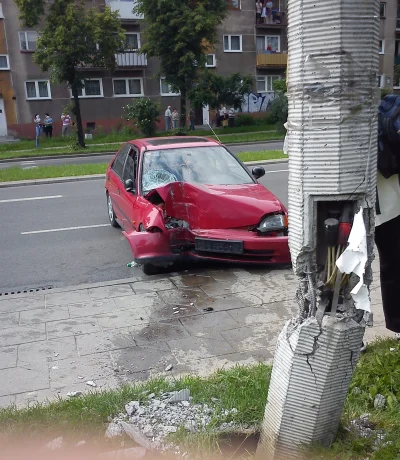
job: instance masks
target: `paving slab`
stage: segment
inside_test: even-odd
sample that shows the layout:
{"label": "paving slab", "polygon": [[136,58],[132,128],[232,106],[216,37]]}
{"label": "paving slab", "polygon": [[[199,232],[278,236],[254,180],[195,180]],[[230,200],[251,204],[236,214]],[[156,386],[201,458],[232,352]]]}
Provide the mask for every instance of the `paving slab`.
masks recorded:
{"label": "paving slab", "polygon": [[[188,272],[167,274],[141,279],[134,278],[61,289],[45,294],[20,295],[0,300],[0,407],[14,402],[19,406],[65,397],[69,391],[87,392],[110,388],[160,375],[178,376],[184,374],[206,375],[219,368],[228,368],[238,364],[253,364],[259,362],[272,362],[277,338],[286,320],[297,313],[297,305],[294,299],[297,282],[290,268],[222,268],[207,270],[197,268]],[[366,330],[365,340],[370,341],[377,336],[393,336],[385,327],[378,279],[374,282],[371,292],[372,307],[375,317],[375,326]],[[86,385],[86,380],[93,380],[98,385],[94,389]],[[173,366],[171,371],[164,371],[168,364]]]}

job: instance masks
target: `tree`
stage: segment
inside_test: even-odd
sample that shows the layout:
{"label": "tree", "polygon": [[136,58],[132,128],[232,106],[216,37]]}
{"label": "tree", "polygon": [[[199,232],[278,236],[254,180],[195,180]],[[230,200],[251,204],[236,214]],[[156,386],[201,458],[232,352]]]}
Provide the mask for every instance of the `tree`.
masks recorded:
{"label": "tree", "polygon": [[154,102],[149,98],[141,98],[137,100],[133,100],[131,104],[126,105],[124,108],[125,114],[124,116],[126,120],[130,121],[132,120],[137,128],[138,128],[145,137],[151,137],[155,134],[156,128],[156,122],[159,121],[158,117],[160,108],[158,104]]}
{"label": "tree", "polygon": [[137,0],[137,5],[133,11],[144,15],[146,23],[144,34],[145,41],[140,51],[151,57],[159,57],[161,73],[176,92],[180,92],[181,98],[180,112],[181,116],[181,126],[185,126],[187,93],[197,81],[198,69],[205,66],[205,54],[211,45],[216,42],[217,34],[217,27],[227,15],[227,0]]}
{"label": "tree", "polygon": [[235,73],[227,77],[220,76],[207,70],[200,72],[197,84],[189,91],[188,95],[189,99],[194,106],[199,107],[208,105],[211,108],[217,108],[222,104],[239,109],[242,105],[244,100],[244,96],[252,90],[253,80],[251,76],[243,76],[239,73]]}
{"label": "tree", "polygon": [[79,99],[79,92],[84,86],[84,68],[93,67],[105,68],[112,71],[116,66],[115,54],[124,50],[125,40],[125,35],[120,23],[118,12],[112,12],[107,6],[101,13],[94,9],[85,10],[83,0],[54,0],[51,4],[46,0],[15,0],[21,12],[20,19],[28,26],[43,25],[40,31],[34,58],[44,72],[50,71],[50,80],[57,83],[67,83],[71,90],[74,102],[78,136],[78,143],[83,147],[85,147]]}
{"label": "tree", "polygon": [[276,80],[273,84],[276,95],[274,100],[272,102],[270,110],[270,116],[272,121],[277,123],[277,130],[284,130],[284,123],[286,123],[288,118],[288,100],[286,94],[287,90],[286,79]]}

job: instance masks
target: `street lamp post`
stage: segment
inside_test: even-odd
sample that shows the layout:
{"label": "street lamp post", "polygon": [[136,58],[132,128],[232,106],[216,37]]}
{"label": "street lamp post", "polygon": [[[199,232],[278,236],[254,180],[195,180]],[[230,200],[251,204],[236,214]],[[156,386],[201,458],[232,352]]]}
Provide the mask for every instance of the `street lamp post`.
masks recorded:
{"label": "street lamp post", "polygon": [[349,385],[360,352],[365,326],[370,320],[369,286],[372,280],[371,265],[373,254],[374,210],[376,183],[377,108],[379,97],[377,85],[379,24],[379,0],[288,0],[288,45],[289,53],[287,77],[289,108],[287,145],[289,156],[289,241],[294,271],[299,285],[296,296],[299,309],[298,316],[286,324],[278,340],[257,458],[268,460],[300,457],[299,447],[313,443],[329,446],[335,438]]}

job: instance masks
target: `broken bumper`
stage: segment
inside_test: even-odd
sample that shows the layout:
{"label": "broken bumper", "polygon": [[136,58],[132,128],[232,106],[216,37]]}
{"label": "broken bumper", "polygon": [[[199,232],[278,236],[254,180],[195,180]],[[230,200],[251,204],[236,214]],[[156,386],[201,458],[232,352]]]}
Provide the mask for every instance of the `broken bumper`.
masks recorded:
{"label": "broken bumper", "polygon": [[[227,230],[223,229],[205,230],[172,229],[162,232],[138,232],[124,233],[130,244],[135,262],[142,264],[147,263],[164,266],[180,260],[191,259],[199,259],[230,262],[237,262],[259,264],[287,264],[291,262],[287,236],[275,237],[260,236],[246,230]],[[219,246],[215,251],[212,246],[214,241],[227,242],[242,243],[240,251],[233,249],[234,253]],[[196,244],[196,238],[210,243],[204,251],[204,246]]]}

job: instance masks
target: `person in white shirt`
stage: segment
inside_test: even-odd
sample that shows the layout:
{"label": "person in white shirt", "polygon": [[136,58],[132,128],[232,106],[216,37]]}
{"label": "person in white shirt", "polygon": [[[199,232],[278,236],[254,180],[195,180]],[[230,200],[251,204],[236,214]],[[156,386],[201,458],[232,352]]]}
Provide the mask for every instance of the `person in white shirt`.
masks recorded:
{"label": "person in white shirt", "polygon": [[225,118],[226,112],[227,114],[226,107],[222,105],[221,104],[219,111],[219,125],[222,125]]}
{"label": "person in white shirt", "polygon": [[261,16],[263,7],[263,3],[259,0],[257,0],[255,4],[256,14],[256,24],[260,24],[261,22]]}
{"label": "person in white shirt", "polygon": [[171,106],[168,106],[165,112],[165,131],[168,131],[170,129],[171,123],[171,118],[172,114],[171,110]]}

